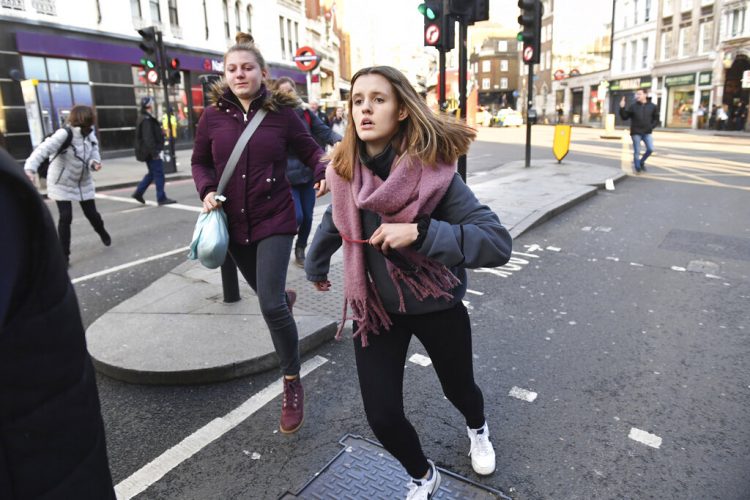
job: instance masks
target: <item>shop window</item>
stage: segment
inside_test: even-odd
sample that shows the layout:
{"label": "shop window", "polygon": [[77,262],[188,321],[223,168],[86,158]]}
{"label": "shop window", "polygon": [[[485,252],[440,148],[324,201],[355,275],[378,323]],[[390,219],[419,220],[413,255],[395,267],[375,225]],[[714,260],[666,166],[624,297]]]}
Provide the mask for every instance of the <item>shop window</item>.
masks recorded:
{"label": "shop window", "polygon": [[48,79],[51,81],[70,81],[68,69],[67,61],[63,59],[54,59],[48,58],[47,61]]}
{"label": "shop window", "polygon": [[69,70],[70,80],[74,82],[89,82],[89,77],[88,64],[86,61],[78,60],[69,60],[68,63]]}

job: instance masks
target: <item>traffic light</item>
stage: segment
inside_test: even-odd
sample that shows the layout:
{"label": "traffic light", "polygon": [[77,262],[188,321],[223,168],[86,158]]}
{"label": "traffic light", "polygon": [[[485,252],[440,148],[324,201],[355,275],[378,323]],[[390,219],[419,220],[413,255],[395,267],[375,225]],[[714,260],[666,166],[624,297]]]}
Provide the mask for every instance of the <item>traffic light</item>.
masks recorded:
{"label": "traffic light", "polygon": [[518,33],[517,40],[523,42],[523,51],[522,53],[524,62],[528,64],[537,64],[540,62],[541,42],[541,29],[543,9],[541,0],[518,0],[518,6],[521,10],[521,14],[518,18],[518,22],[522,27],[522,31]]}
{"label": "traffic light", "polygon": [[436,47],[439,51],[451,51],[454,47],[454,40],[455,36],[454,25],[454,20],[443,11],[443,0],[429,0],[418,5],[418,11],[423,15],[424,21],[424,45]]}
{"label": "traffic light", "polygon": [[169,65],[167,79],[167,83],[170,85],[174,85],[179,84],[181,80],[180,63],[178,58],[173,57],[169,61]]}
{"label": "traffic light", "polygon": [[152,84],[158,84],[160,80],[160,75],[158,61],[158,56],[156,34],[154,27],[148,27],[137,30],[141,38],[139,46],[144,53],[143,57],[140,59],[140,63],[143,67],[146,74],[147,81]]}
{"label": "traffic light", "polygon": [[449,15],[460,16],[466,25],[471,25],[479,21],[489,20],[489,0],[449,0],[448,13]]}

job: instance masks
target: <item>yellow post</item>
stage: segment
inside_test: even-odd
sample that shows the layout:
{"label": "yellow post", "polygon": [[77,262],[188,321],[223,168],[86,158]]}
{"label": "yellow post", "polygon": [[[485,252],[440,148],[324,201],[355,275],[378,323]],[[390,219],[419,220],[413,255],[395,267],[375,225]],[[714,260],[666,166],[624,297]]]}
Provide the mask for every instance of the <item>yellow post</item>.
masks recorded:
{"label": "yellow post", "polygon": [[554,130],[553,148],[553,153],[559,164],[569,151],[571,132],[571,125],[556,124]]}

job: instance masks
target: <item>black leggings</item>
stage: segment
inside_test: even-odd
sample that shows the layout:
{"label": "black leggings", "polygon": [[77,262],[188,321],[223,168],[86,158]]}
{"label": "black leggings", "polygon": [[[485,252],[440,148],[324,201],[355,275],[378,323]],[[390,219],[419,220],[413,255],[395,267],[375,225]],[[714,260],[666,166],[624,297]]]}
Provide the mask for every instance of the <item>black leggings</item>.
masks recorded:
{"label": "black leggings", "polygon": [[354,338],[355,356],[363,403],[368,422],[377,438],[383,445],[405,468],[412,477],[420,478],[428,472],[429,465],[423,453],[418,435],[404,413],[403,398],[403,380],[407,351],[412,335],[416,336],[425,347],[440,381],[444,394],[463,415],[469,428],[481,428],[485,423],[483,394],[474,381],[470,319],[464,305],[460,302],[455,306],[447,310],[420,315],[389,314],[393,324],[390,331],[368,335],[369,346],[362,348],[360,338]]}
{"label": "black leggings", "polygon": [[[70,254],[71,228],[72,218],[72,201],[56,201],[57,208],[59,213],[58,230],[59,238],[63,249],[64,255],[68,258]],[[80,205],[86,217],[96,232],[101,235],[104,231],[104,224],[101,216],[96,209],[95,199],[81,201]]]}

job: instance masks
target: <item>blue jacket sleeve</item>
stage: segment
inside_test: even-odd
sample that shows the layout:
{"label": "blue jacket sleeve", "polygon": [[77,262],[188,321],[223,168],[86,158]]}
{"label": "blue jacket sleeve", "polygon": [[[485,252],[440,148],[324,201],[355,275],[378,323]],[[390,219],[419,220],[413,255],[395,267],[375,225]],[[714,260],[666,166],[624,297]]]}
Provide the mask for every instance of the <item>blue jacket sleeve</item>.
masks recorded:
{"label": "blue jacket sleeve", "polygon": [[419,248],[419,252],[444,264],[448,267],[460,266],[465,268],[496,267],[504,265],[511,258],[512,238],[497,216],[488,206],[481,204],[469,187],[464,183],[460,176],[456,174],[447,192],[431,216],[427,236]]}
{"label": "blue jacket sleeve", "polygon": [[331,145],[341,141],[342,137],[337,133],[335,132],[319,119],[316,113],[309,112],[309,115],[311,119],[311,132],[313,137],[317,139],[319,143]]}
{"label": "blue jacket sleeve", "polygon": [[330,259],[341,246],[342,242],[341,236],[333,222],[332,215],[332,205],[329,205],[326,210],[319,226],[316,231],[312,242],[309,247],[305,260],[305,271],[307,280],[314,282],[322,281],[326,280],[330,267]]}
{"label": "blue jacket sleeve", "polygon": [[313,170],[315,183],[325,178],[326,163],[320,161],[324,153],[320,146],[316,143],[308,130],[302,120],[292,108],[287,107],[282,110],[287,115],[288,125],[288,142],[294,152],[303,163]]}

